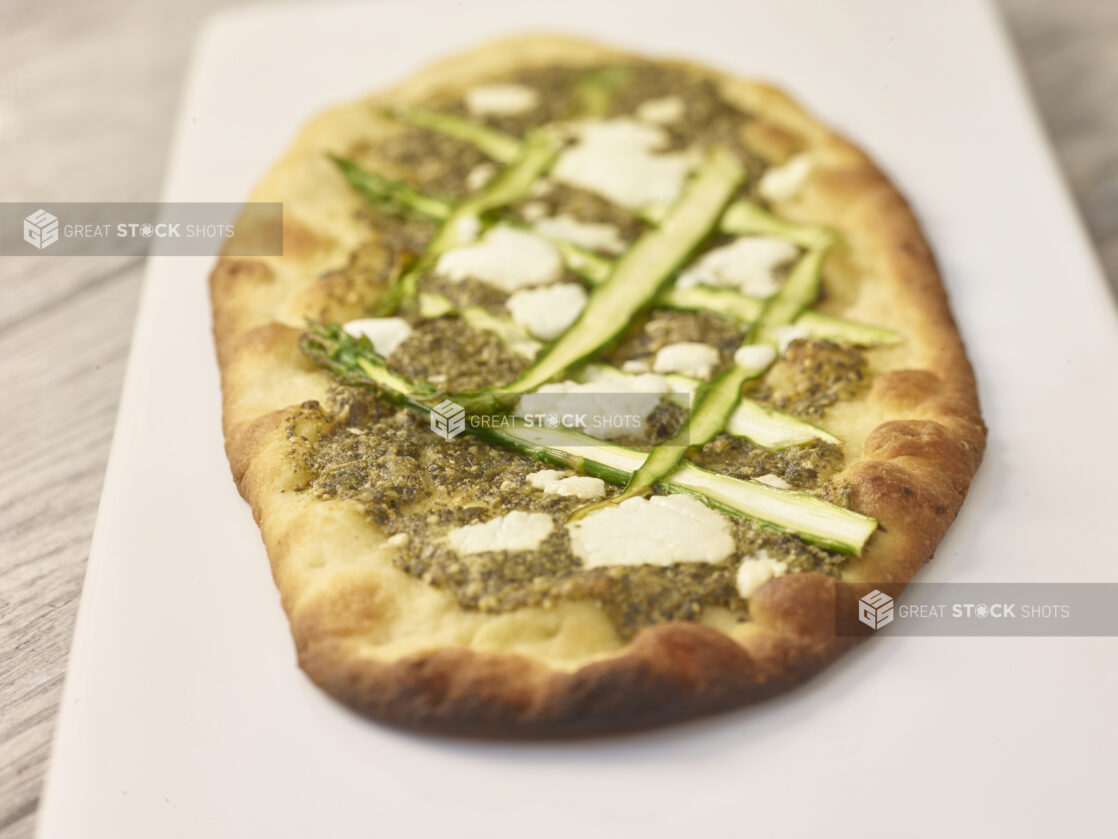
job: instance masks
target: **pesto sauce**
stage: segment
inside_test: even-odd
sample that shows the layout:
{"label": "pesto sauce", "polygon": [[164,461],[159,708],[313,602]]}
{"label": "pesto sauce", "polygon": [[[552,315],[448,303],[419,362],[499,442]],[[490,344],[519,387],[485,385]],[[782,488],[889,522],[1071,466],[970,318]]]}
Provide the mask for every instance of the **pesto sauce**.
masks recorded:
{"label": "pesto sauce", "polygon": [[[845,557],[804,543],[799,538],[761,528],[744,519],[731,519],[736,552],[725,562],[583,568],[571,552],[564,524],[567,518],[583,501],[545,493],[528,485],[528,475],[548,467],[509,450],[492,447],[465,435],[446,441],[429,431],[425,417],[379,403],[358,389],[338,388],[325,409],[313,403],[303,409],[317,421],[332,424],[313,441],[292,434],[293,456],[311,477],[304,489],[317,497],[353,501],[390,536],[408,534],[392,561],[402,570],[450,594],[463,609],[499,613],[530,606],[550,607],[560,600],[591,601],[603,610],[622,638],[631,638],[643,627],[670,620],[697,620],[705,608],[722,607],[741,619],[748,618],[748,606],[735,589],[737,558],[765,550],[788,561],[791,568],[834,573]],[[446,545],[447,534],[455,528],[493,518],[513,510],[548,513],[556,529],[537,550],[459,556]],[[620,493],[620,487],[607,487],[607,494]]]}
{"label": "pesto sauce", "polygon": [[722,433],[703,446],[690,453],[689,459],[706,469],[742,479],[752,479],[767,475],[774,475],[784,480],[797,490],[818,494],[826,490],[830,481],[843,467],[844,457],[840,446],[820,440],[780,449],[768,449],[758,446],[744,438]]}
{"label": "pesto sauce", "polygon": [[389,368],[414,381],[425,381],[449,392],[473,390],[514,380],[526,365],[526,361],[506,348],[494,333],[472,328],[456,316],[425,320],[416,320],[411,333],[387,360]]}
{"label": "pesto sauce", "polygon": [[769,404],[779,410],[807,420],[816,420],[823,416],[829,406],[842,399],[848,399],[858,396],[868,388],[870,381],[867,362],[863,353],[857,348],[826,341],[798,339],[792,342],[764,377],[745,392],[747,397]]}
{"label": "pesto sauce", "polygon": [[378,143],[375,150],[360,145],[351,150],[350,156],[359,162],[369,157],[376,162],[374,168],[392,177],[406,181],[423,193],[459,202],[467,196],[466,175],[475,167],[489,160],[484,154],[469,144],[433,131],[417,128],[408,128]]}
{"label": "pesto sauce", "polygon": [[[309,476],[302,492],[355,503],[390,536],[408,534],[393,560],[400,569],[450,594],[463,609],[495,613],[577,599],[598,604],[624,639],[646,626],[672,620],[697,620],[707,608],[720,607],[745,620],[749,612],[735,585],[738,558],[765,551],[787,562],[791,570],[835,574],[846,557],[741,518],[731,518],[736,551],[726,562],[583,568],[571,552],[564,524],[570,513],[584,502],[531,488],[527,476],[546,467],[516,452],[483,444],[466,434],[447,441],[430,432],[427,418],[383,403],[365,390],[337,387],[325,406],[309,402],[289,428],[293,465]],[[744,145],[744,127],[752,117],[726,103],[716,83],[694,70],[634,61],[623,66],[626,82],[612,90],[604,117],[631,115],[642,102],[668,95],[680,96],[686,108],[678,124],[664,126],[673,149],[718,142],[730,146],[748,168],[747,194],[765,169],[761,158]],[[428,381],[448,391],[478,388],[514,380],[527,362],[507,350],[493,334],[471,328],[455,315],[424,321],[411,317],[413,332],[388,359],[389,367],[411,378]],[[832,402],[857,394],[869,383],[865,360],[857,350],[824,342],[797,341],[748,395],[798,416],[817,419]],[[352,158],[429,194],[456,201],[466,197],[466,175],[488,159],[469,144],[428,130],[406,128],[375,147],[359,143],[349,151]],[[818,441],[776,452],[724,433],[690,455],[692,461],[714,471],[747,479],[774,473],[799,489],[847,506],[850,491],[833,480],[844,464],[840,447]],[[651,359],[663,345],[692,341],[714,345],[727,365],[744,335],[737,323],[712,313],[657,310],[639,319],[603,358],[610,363]],[[396,255],[421,252],[437,226],[426,219],[392,219],[374,210],[364,210],[371,238],[340,271],[354,283],[383,288]],[[547,513],[556,529],[538,550],[458,556],[445,543],[450,530],[514,510]],[[482,118],[483,123],[517,137],[536,124],[580,118],[579,82],[602,67],[556,67],[524,71],[507,80],[538,89],[540,106],[522,115]],[[552,183],[527,201],[543,203],[548,215],[612,224],[631,243],[646,227],[633,214],[590,193]],[[457,308],[475,305],[503,315],[505,294],[475,280],[453,283],[429,275],[421,279],[420,289],[448,296]],[[686,417],[682,409],[665,401],[650,417],[651,439],[618,441],[643,448],[671,437]],[[468,116],[459,91],[433,96],[426,107]],[[304,423],[323,429],[318,435],[300,433]]]}
{"label": "pesto sauce", "polygon": [[645,361],[651,366],[658,351],[671,344],[690,342],[704,343],[715,347],[719,352],[721,365],[726,365],[730,363],[744,336],[742,329],[735,321],[711,312],[663,310],[653,310],[630,327],[616,346],[604,356],[609,363],[619,367],[627,361]]}
{"label": "pesto sauce", "polygon": [[458,311],[471,306],[478,306],[494,314],[507,314],[505,305],[508,295],[503,291],[484,282],[471,278],[465,278],[461,280],[450,280],[435,274],[429,274],[420,279],[419,290],[423,292],[441,295],[451,301]]}
{"label": "pesto sauce", "polygon": [[616,228],[620,237],[628,244],[634,242],[646,226],[638,217],[625,208],[610,202],[594,193],[573,188],[557,182],[549,181],[546,190],[535,196],[514,211],[523,223],[530,224],[534,221],[527,213],[527,207],[542,207],[547,217],[566,216],[585,223],[608,224]]}

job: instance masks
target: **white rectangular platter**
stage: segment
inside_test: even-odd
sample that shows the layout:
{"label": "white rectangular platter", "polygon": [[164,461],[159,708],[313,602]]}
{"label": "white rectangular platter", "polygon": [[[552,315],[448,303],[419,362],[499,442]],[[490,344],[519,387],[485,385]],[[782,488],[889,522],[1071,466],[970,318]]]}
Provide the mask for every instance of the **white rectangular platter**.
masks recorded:
{"label": "white rectangular platter", "polygon": [[[790,836],[1099,835],[1112,817],[1113,756],[1118,750],[1118,640],[1111,638],[881,638],[864,645],[801,689],[755,708],[641,735],[573,743],[499,744],[434,739],[387,729],[351,714],[315,689],[300,673],[256,527],[230,479],[222,448],[218,380],[210,339],[205,259],[163,257],[150,264],[88,571],[39,831],[41,839],[431,836]],[[429,60],[499,34],[553,28],[655,53],[684,55],[781,84],[870,151],[908,194],[932,241],[976,370],[991,436],[988,453],[962,514],[920,579],[971,581],[1118,581],[1113,535],[1118,332],[1113,303],[1037,123],[999,22],[982,2],[806,1],[471,2],[384,2],[371,5],[258,7],[219,16],[203,32],[187,89],[164,199],[184,201],[241,201],[313,112],[405,77]]]}

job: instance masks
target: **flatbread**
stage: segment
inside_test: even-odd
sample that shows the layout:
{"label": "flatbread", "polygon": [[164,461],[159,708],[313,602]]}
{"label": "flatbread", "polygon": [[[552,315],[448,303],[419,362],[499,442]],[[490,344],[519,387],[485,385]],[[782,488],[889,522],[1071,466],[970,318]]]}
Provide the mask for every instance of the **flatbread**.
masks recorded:
{"label": "flatbread", "polygon": [[284,253],[276,257],[221,257],[211,276],[215,340],[222,378],[226,448],[234,477],[261,530],[302,667],[316,684],[344,703],[381,721],[428,730],[486,736],[555,736],[632,729],[726,709],[779,693],[816,672],[855,641],[834,634],[834,598],[838,580],[904,583],[929,559],[963,501],[986,441],[972,371],[953,322],[932,254],[909,207],[890,181],[862,152],[821,124],[778,89],[683,62],[664,62],[706,74],[729,102],[754,114],[751,141],[763,156],[780,159],[791,145],[810,153],[817,164],[803,194],[776,209],[786,218],[823,225],[837,232],[845,245],[826,259],[823,312],[887,326],[904,334],[904,343],[870,352],[873,385],[860,397],[833,405],[825,425],[843,440],[851,506],[881,523],[862,554],[845,562],[838,577],[815,572],[787,574],[768,581],[749,601],[749,621],[673,621],[647,627],[630,640],[622,639],[591,601],[571,601],[498,613],[462,609],[451,595],[394,566],[387,532],[351,501],[318,497],[306,491],[309,476],[291,449],[316,438],[327,425],[318,406],[329,403],[332,381],[300,352],[298,341],[308,319],[343,321],[360,316],[384,287],[354,285],[336,272],[357,249],[370,246],[367,210],[325,155],[363,144],[374,148],[403,130],[379,111],[384,105],[413,106],[532,68],[641,60],[591,42],[549,35],[528,35],[491,43],[428,67],[393,89],[330,110],[312,120],[252,194],[251,200],[284,202]]}

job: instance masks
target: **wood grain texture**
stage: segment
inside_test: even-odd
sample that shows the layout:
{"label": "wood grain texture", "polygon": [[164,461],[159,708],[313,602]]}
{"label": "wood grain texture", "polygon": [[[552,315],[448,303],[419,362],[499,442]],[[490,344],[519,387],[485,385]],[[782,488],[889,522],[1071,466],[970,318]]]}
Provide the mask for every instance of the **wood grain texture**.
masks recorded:
{"label": "wood grain texture", "polygon": [[1112,288],[1118,291],[1118,108],[1113,107],[1118,100],[1118,4],[1110,0],[1000,0],[1003,17],[1012,36],[1041,115],[1063,169],[1097,247]]}
{"label": "wood grain texture", "polygon": [[[0,458],[6,479],[0,486],[0,838],[31,837],[117,404],[143,265],[130,259],[0,259],[0,379],[5,386]],[[0,201],[154,200],[158,196],[186,59],[202,18],[226,0],[183,3],[112,0],[82,5],[53,0],[5,0],[0,15]],[[1108,0],[1002,0],[1001,4],[1055,146],[1113,282],[1118,275],[1118,84],[1118,5]]]}

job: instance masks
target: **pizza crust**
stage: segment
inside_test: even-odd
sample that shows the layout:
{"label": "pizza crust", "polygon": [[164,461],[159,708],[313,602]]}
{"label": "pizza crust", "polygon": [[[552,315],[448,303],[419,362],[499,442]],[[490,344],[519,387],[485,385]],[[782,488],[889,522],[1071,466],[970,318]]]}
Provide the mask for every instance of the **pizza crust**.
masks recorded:
{"label": "pizza crust", "polygon": [[[401,86],[365,101],[333,109],[315,119],[253,193],[252,201],[284,201],[284,256],[220,259],[211,276],[215,338],[222,379],[226,447],[235,480],[260,526],[303,670],[329,694],[376,719],[427,730],[483,736],[562,736],[636,728],[734,707],[781,692],[811,675],[857,640],[834,635],[835,580],[813,572],[771,579],[750,600],[750,622],[730,626],[713,615],[704,623],[675,622],[646,628],[625,644],[594,605],[574,602],[495,615],[461,611],[451,597],[393,567],[385,535],[350,502],[316,500],[294,491],[308,479],[288,456],[291,446],[323,430],[313,417],[331,382],[301,354],[296,343],[305,317],[355,318],[371,302],[358,290],[328,313],[311,309],[321,285],[366,235],[354,219],[361,206],[323,154],[389,136],[400,128],[378,116],[374,105],[411,105],[444,88],[460,89],[536,65],[593,63],[634,57],[579,39],[531,34],[492,43],[429,67]],[[841,477],[853,486],[853,507],[882,523],[862,555],[844,565],[843,580],[905,583],[927,561],[958,511],[982,454],[985,438],[972,371],[951,316],[933,257],[904,198],[864,154],[818,123],[778,89],[705,70],[732,102],[757,114],[749,139],[774,162],[806,149],[819,163],[805,193],[777,209],[782,216],[826,225],[840,232],[844,244],[827,259],[823,312],[889,325],[907,336],[904,345],[872,350],[873,387],[865,397],[831,408],[827,427],[845,441],[848,465]]]}

